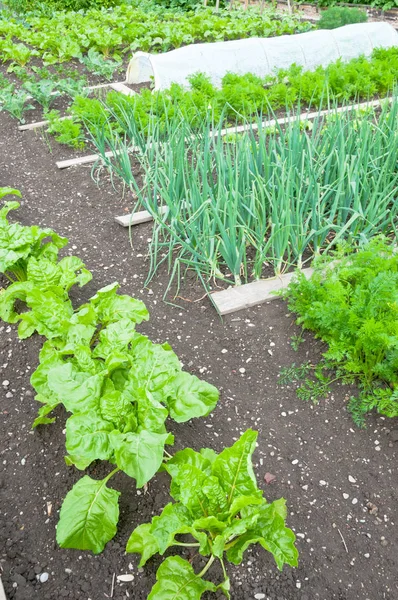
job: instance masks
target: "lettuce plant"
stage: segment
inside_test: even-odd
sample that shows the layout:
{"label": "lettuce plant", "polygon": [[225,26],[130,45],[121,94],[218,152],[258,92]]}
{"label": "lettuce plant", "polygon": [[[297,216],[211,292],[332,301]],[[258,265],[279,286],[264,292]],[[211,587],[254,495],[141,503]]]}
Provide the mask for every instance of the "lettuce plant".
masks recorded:
{"label": "lettuce plant", "polygon": [[[165,461],[164,469],[171,475],[170,493],[175,502],[167,504],[160,515],[154,517],[150,523],[141,524],[133,531],[127,545],[127,551],[141,554],[140,568],[156,553],[163,555],[170,546],[196,548],[200,555],[207,558],[206,565],[196,574],[191,563],[179,556],[170,556],[159,566],[156,582],[147,600],[165,600],[171,598],[182,600],[199,600],[204,592],[220,590],[230,599],[230,580],[225,569],[225,561],[239,565],[242,561],[244,552],[250,545],[258,543],[272,554],[279,569],[286,563],[296,567],[298,554],[294,545],[295,537],[293,532],[285,526],[286,510],[284,498],[268,503],[259,489],[253,472],[251,458],[256,444],[257,432],[248,429],[233,446],[225,449],[218,455],[212,449],[202,449],[199,453],[189,448],[176,453],[173,458]],[[203,578],[216,560],[220,562],[223,574],[223,582],[216,584]],[[194,541],[184,542],[179,539],[180,534],[188,534]]]}

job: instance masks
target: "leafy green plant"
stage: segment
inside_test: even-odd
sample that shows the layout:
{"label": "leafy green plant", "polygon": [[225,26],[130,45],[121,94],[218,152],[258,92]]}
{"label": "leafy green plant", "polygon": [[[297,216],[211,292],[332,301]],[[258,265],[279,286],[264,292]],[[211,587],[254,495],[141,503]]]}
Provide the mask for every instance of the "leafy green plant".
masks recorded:
{"label": "leafy green plant", "polygon": [[23,86],[24,88],[32,97],[35,100],[43,107],[45,111],[49,110],[50,106],[53,102],[59,95],[59,91],[57,89],[57,84],[54,80],[50,79],[41,79],[37,81],[33,79],[25,82]]}
{"label": "leafy green plant", "polygon": [[262,12],[255,8],[247,10],[222,10],[215,14],[212,9],[201,8],[194,12],[186,12],[176,9],[168,10],[153,3],[143,1],[139,3],[120,4],[109,11],[92,8],[86,11],[72,12],[57,12],[48,16],[25,15],[23,23],[7,16],[0,20],[0,41],[2,36],[20,41],[37,51],[46,65],[55,64],[75,58],[79,59],[92,48],[106,57],[113,57],[120,61],[120,52],[130,52],[136,50],[162,52],[198,41],[216,41],[256,36],[287,34],[312,28],[310,24],[302,22],[295,16],[279,15],[272,6]]}
{"label": "leafy green plant", "polygon": [[97,51],[93,48],[90,48],[86,56],[85,56],[80,60],[86,67],[90,71],[95,74],[105,78],[106,80],[111,81],[113,77],[115,70],[119,69],[122,64],[122,60],[117,61],[109,59],[105,59],[101,53]]}
{"label": "leafy green plant", "polygon": [[[7,219],[9,211],[19,208],[19,203],[15,201],[6,203],[0,211],[0,270],[11,284],[0,293],[0,318],[7,323],[19,323],[18,332],[20,339],[30,337],[35,331],[49,338],[59,336],[74,312],[68,294],[71,287],[76,284],[83,286],[93,277],[78,257],[68,256],[58,261],[58,251],[67,244],[67,239],[60,236],[50,229],[42,229],[37,226],[23,226],[17,223],[10,224]],[[7,188],[0,188],[0,197],[9,194],[20,195],[18,191]],[[15,307],[17,300],[25,306],[23,312],[17,312]]]}
{"label": "leafy green plant", "polygon": [[21,89],[16,90],[14,85],[10,83],[7,87],[3,87],[0,91],[0,111],[4,110],[10,113],[14,118],[18,119],[21,123],[25,123],[24,114],[27,110],[35,109],[33,105],[26,102],[29,100],[29,95],[25,90]]}
{"label": "leafy green plant", "polygon": [[[324,355],[329,367],[336,371],[336,377],[356,379],[361,391],[358,397],[351,399],[349,407],[358,423],[362,423],[364,415],[373,409],[389,417],[398,417],[398,343],[396,326],[398,294],[398,255],[392,243],[383,237],[377,237],[355,252],[348,244],[332,257],[323,257],[316,262],[314,274],[308,281],[300,274],[290,285],[286,293],[290,309],[298,315],[298,323],[313,332],[329,345]],[[331,383],[325,380],[327,386]]]}
{"label": "leafy green plant", "polygon": [[[115,533],[118,516],[117,492],[106,487],[106,483],[119,469],[134,478],[138,487],[145,485],[161,467],[165,452],[165,444],[173,444],[174,436],[166,431],[165,422],[168,416],[179,423],[208,414],[216,405],[219,394],[215,387],[182,370],[181,363],[168,344],[155,344],[135,330],[135,325],[150,318],[144,304],[129,296],[116,294],[120,285],[115,283],[101,289],[85,304],[74,310],[68,293],[73,284],[85,285],[92,277],[78,257],[68,256],[57,262],[58,252],[68,241],[49,230],[8,223],[7,216],[9,211],[18,207],[18,202],[9,202],[0,210],[0,271],[10,280],[10,285],[0,293],[0,318],[9,323],[19,322],[18,335],[23,339],[37,332],[47,338],[40,353],[40,364],[30,379],[37,393],[36,399],[42,404],[33,427],[54,422],[55,418],[47,416],[61,403],[71,415],[66,424],[66,463],[84,471],[94,460],[105,460],[117,466],[103,481],[95,481],[86,475],[69,491],[62,508],[56,539],[62,547],[88,549],[98,554]],[[17,300],[25,304],[26,311],[17,312],[14,306]],[[2,188],[0,195],[19,194],[15,189]]]}
{"label": "leafy green plant", "polygon": [[367,22],[367,13],[363,10],[353,8],[338,6],[333,6],[322,12],[320,20],[318,22],[318,29],[334,29],[349,24],[360,23]]}
{"label": "leafy green plant", "polygon": [[53,134],[58,142],[72,147],[76,149],[83,149],[85,145],[84,133],[80,124],[73,119],[60,117],[59,111],[53,110],[46,114],[46,116],[49,122],[47,132]]}
{"label": "leafy green plant", "polygon": [[[252,544],[259,544],[272,554],[279,569],[285,564],[296,566],[298,554],[294,544],[295,537],[293,532],[285,527],[286,511],[284,498],[268,504],[259,489],[253,472],[251,458],[256,444],[257,432],[248,429],[230,448],[226,448],[218,455],[208,448],[197,452],[189,448],[176,453],[173,457],[165,461],[164,468],[171,477],[170,493],[175,502],[167,504],[160,515],[153,518],[152,522],[139,525],[132,534],[127,544],[127,551],[141,554],[140,568],[155,554],[163,554],[172,546],[196,548],[200,556],[209,558],[199,573],[195,572],[191,562],[177,556],[167,557],[159,568],[156,577],[157,581],[147,599],[164,598],[178,598],[182,600],[199,600],[205,591],[220,591],[230,599],[230,580],[225,569],[225,561],[237,564],[242,563],[244,551]],[[203,578],[216,560],[220,562],[224,578],[222,582],[217,585]],[[189,534],[194,541],[179,541],[180,534]]]}
{"label": "leafy green plant", "polygon": [[[352,4],[365,7],[371,4],[371,6],[382,10],[388,10],[396,7],[397,5],[396,0],[373,0],[370,2],[367,0],[350,0],[350,4]],[[317,3],[320,7],[334,6],[338,6],[341,0],[318,0]]]}

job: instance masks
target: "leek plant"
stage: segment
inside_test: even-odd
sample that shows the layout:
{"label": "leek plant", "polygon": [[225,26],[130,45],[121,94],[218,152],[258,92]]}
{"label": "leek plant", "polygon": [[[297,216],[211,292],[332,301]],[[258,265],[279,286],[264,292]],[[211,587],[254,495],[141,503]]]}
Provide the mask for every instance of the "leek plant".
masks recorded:
{"label": "leek plant", "polygon": [[[272,129],[265,129],[258,120],[258,130],[249,129],[243,134],[227,138],[220,135],[210,113],[194,131],[189,123],[176,114],[160,129],[153,118],[145,138],[133,122],[124,141],[107,126],[91,136],[112,176],[118,175],[138,196],[138,205],[152,213],[154,222],[150,253],[151,257],[148,281],[152,278],[161,264],[166,262],[172,279],[179,281],[184,268],[194,269],[206,286],[212,277],[238,284],[263,277],[265,263],[273,265],[276,276],[292,266],[300,267],[315,255],[327,251],[343,238],[353,244],[362,244],[377,234],[395,235],[398,209],[398,101],[385,105],[378,110],[352,111],[345,113],[331,112],[330,117],[318,116],[310,130],[293,118]],[[140,179],[135,175],[131,161],[131,151],[134,144],[141,168]],[[107,149],[113,152],[113,158],[104,156]]]}

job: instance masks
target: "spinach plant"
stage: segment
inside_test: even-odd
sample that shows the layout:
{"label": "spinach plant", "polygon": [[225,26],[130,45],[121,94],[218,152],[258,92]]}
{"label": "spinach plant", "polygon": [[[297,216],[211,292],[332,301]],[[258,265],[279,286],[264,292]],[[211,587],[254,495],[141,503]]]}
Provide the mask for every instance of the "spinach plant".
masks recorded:
{"label": "spinach plant", "polygon": [[[156,582],[147,600],[164,599],[199,600],[205,591],[220,591],[230,599],[230,580],[225,569],[225,561],[240,564],[249,545],[258,543],[272,554],[279,569],[286,563],[296,567],[298,554],[294,545],[295,537],[293,532],[285,526],[286,510],[284,498],[268,503],[259,489],[253,472],[251,458],[256,444],[257,432],[248,429],[233,446],[225,449],[218,456],[211,448],[196,452],[190,448],[178,452],[170,459],[166,459],[164,468],[171,476],[170,493],[175,502],[167,504],[160,515],[153,518],[151,522],[139,525],[133,532],[127,544],[127,552],[136,552],[141,555],[140,568],[155,554],[163,554],[171,546],[196,548],[200,556],[208,559],[198,574],[194,570],[192,564],[179,556],[170,556],[159,566]],[[217,584],[203,578],[216,560],[220,562],[223,574],[223,581]],[[179,539],[180,534],[188,534],[194,541],[184,542]]]}

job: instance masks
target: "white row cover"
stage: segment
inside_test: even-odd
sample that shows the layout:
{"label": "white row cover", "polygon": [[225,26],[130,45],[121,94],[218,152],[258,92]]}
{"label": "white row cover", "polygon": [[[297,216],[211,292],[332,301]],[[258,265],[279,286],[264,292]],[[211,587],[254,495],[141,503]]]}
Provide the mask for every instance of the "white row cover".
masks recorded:
{"label": "white row cover", "polygon": [[189,88],[187,77],[200,71],[207,74],[215,86],[220,86],[223,76],[229,72],[239,74],[252,73],[261,77],[274,73],[277,69],[290,67],[294,63],[301,65],[306,69],[312,70],[321,65],[326,66],[340,58],[346,61],[361,55],[369,56],[375,48],[398,46],[398,33],[390,24],[380,22],[347,25],[333,30],[318,30],[300,34],[267,38],[253,38],[224,42],[193,44],[162,54],[153,54],[138,52],[134,55],[128,66],[126,80],[129,84],[154,81],[154,90],[168,89],[171,83],[178,83]]}

